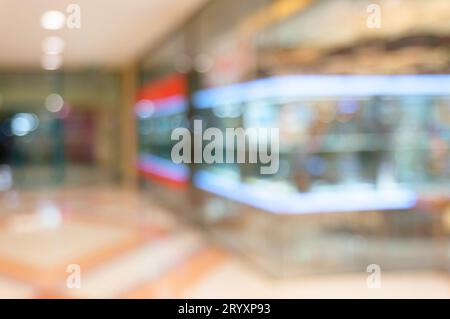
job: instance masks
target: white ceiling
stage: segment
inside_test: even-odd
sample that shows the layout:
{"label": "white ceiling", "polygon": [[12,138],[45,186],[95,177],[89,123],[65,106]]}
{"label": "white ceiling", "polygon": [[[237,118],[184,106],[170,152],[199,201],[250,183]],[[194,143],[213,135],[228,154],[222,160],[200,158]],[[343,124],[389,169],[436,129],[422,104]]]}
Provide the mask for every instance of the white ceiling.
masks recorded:
{"label": "white ceiling", "polygon": [[[295,47],[300,44],[304,47],[329,47],[350,45],[359,39],[378,38],[397,38],[406,34],[439,34],[446,35],[450,34],[450,0],[379,0],[375,1],[369,0],[342,0],[338,1],[332,0],[323,0],[300,14],[301,19],[293,19],[287,23],[277,25],[260,38],[261,43],[268,47],[280,46]],[[381,6],[381,29],[372,29],[367,27],[367,21],[368,15],[367,8],[372,2]]]}
{"label": "white ceiling", "polygon": [[[71,68],[95,66],[108,67],[118,67],[134,60],[155,42],[208,0],[0,0],[0,68],[34,68],[39,67],[42,54],[41,42],[46,36],[53,35],[61,36],[67,43],[63,54],[63,68]],[[45,30],[40,26],[41,14],[48,10],[57,10],[65,12],[67,7],[71,3],[78,4],[81,9],[81,29],[64,29],[55,31]]]}

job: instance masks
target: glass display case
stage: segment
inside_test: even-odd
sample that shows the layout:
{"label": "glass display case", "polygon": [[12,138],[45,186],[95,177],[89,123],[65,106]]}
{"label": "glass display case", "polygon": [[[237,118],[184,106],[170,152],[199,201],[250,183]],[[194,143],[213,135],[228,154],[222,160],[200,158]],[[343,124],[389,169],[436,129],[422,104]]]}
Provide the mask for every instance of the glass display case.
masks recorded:
{"label": "glass display case", "polygon": [[[179,127],[188,126],[187,114],[188,110],[186,78],[182,75],[174,74],[152,81],[141,88],[138,95],[135,110],[137,120],[138,140],[138,149],[139,153],[137,166],[139,174],[147,187],[157,194],[156,198],[160,198],[170,206],[178,210],[182,209],[187,201],[186,197],[190,176],[190,169],[188,165],[173,163],[171,159],[171,150],[175,142],[170,139],[172,130]],[[178,196],[173,196],[176,191]]]}
{"label": "glass display case", "polygon": [[[187,77],[188,112],[179,113],[180,118],[145,116],[139,119],[141,162],[141,168],[163,163],[170,172],[186,172],[192,184],[185,196],[167,196],[165,201],[170,205],[179,200],[176,212],[190,211],[189,216],[226,245],[248,257],[275,275],[345,271],[365,271],[369,264],[378,264],[383,269],[448,268],[450,264],[450,212],[449,189],[450,95],[448,18],[449,11],[443,9],[447,4],[439,0],[416,0],[412,2],[382,0],[379,5],[393,9],[383,11],[383,29],[370,29],[366,26],[368,2],[351,0],[333,1],[250,0],[243,5],[240,1],[217,0],[209,3],[195,15],[167,42],[146,59],[143,67],[148,74],[161,74],[170,70]],[[261,175],[262,163],[198,163],[187,166],[167,161],[171,145],[169,131],[180,121],[187,120],[185,127],[192,130],[195,120],[202,120],[202,129],[216,128],[223,132],[228,128],[275,128],[279,130],[279,168],[276,174]],[[250,134],[246,137],[248,145],[262,143]],[[250,157],[251,150],[236,150]]]}
{"label": "glass display case", "polygon": [[443,75],[349,76],[292,76],[263,79],[221,88],[200,91],[193,96],[196,113],[206,126],[222,129],[226,127],[278,127],[280,136],[279,169],[275,175],[260,175],[259,164],[214,164],[197,167],[192,181],[197,188],[210,194],[204,196],[203,217],[215,234],[234,248],[249,256],[275,274],[289,274],[343,270],[364,270],[364,265],[375,263],[387,268],[444,267],[448,262],[448,255],[442,254],[442,241],[448,241],[448,233],[439,239],[438,233],[445,232],[441,216],[421,207],[419,203],[427,200],[426,194],[434,190],[448,192],[449,164],[448,150],[450,133],[450,76]]}

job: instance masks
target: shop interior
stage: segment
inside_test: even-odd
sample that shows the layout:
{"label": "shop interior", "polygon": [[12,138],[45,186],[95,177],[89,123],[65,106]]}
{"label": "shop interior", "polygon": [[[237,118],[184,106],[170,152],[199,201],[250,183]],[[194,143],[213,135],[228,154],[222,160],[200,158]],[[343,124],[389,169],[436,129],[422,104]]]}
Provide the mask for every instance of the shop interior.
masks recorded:
{"label": "shop interior", "polygon": [[[81,28],[45,29],[42,16],[48,9],[64,11],[71,1],[43,1],[28,8],[11,0],[0,1],[0,44],[0,110],[0,298],[450,298],[450,3],[446,0],[225,0],[153,1],[131,0],[125,5],[111,0],[111,11],[100,9],[109,2],[79,0]],[[259,145],[278,157],[278,170],[273,174],[262,174],[263,162],[174,162],[174,130],[182,128],[194,132],[194,122],[200,122],[203,129],[276,129],[279,134],[278,149],[253,134],[247,134],[244,145]],[[51,36],[64,40],[59,53],[41,52],[40,41]],[[78,265],[81,270],[81,287],[67,287],[68,265]],[[254,151],[234,145],[232,151],[248,160]],[[47,65],[45,56],[64,58],[60,65]],[[33,21],[13,29],[14,20],[28,18]],[[37,28],[17,44],[12,38]],[[374,287],[371,282],[376,271],[381,272]],[[219,151],[224,154],[231,150],[224,143]],[[205,148],[206,140],[193,148]]]}

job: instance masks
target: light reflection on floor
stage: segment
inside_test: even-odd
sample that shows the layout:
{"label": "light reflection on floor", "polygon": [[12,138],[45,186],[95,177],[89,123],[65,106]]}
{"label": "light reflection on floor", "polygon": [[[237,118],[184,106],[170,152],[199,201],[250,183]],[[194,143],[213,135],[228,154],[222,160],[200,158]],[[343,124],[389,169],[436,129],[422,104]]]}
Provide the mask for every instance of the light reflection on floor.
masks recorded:
{"label": "light reflection on floor", "polygon": [[[394,298],[398,297],[417,298],[423,297],[450,298],[450,282],[447,274],[421,272],[417,273],[383,273],[382,289],[368,289],[366,284],[367,274],[333,275],[280,280],[266,276],[238,258],[218,247],[212,246],[202,233],[179,223],[170,213],[139,193],[104,187],[98,188],[69,188],[0,193],[0,298],[175,298],[179,297],[198,298],[218,298],[222,297],[249,298],[301,298],[328,297]],[[68,275],[67,266],[73,264],[81,265],[81,289],[67,289],[66,282]]]}

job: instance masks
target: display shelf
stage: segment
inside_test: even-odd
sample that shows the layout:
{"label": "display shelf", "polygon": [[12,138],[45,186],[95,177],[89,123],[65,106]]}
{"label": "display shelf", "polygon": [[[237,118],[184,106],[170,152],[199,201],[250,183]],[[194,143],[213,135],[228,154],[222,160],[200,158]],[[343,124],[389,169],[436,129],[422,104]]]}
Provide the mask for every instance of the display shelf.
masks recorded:
{"label": "display shelf", "polygon": [[280,214],[307,214],[333,212],[366,211],[383,210],[394,210],[411,209],[416,205],[417,197],[415,192],[405,189],[394,187],[390,189],[363,189],[354,184],[352,188],[339,187],[340,189],[319,192],[299,193],[295,192],[291,193],[280,192],[275,188],[271,188],[266,185],[251,185],[216,174],[205,171],[199,171],[194,176],[194,185],[203,190],[219,196],[258,208],[271,213]]}
{"label": "display shelf", "polygon": [[170,138],[171,131],[175,128],[186,124],[188,107],[187,97],[186,78],[181,75],[169,75],[146,84],[141,88],[137,95],[136,103],[134,109],[137,121],[139,150],[140,155],[138,160],[137,167],[139,174],[146,179],[154,182],[173,187],[187,187],[190,177],[190,168],[186,165],[178,165],[172,162],[170,158],[170,153],[173,143]]}
{"label": "display shelf", "polygon": [[318,75],[286,76],[255,80],[250,82],[232,85],[225,87],[208,89],[197,92],[194,96],[194,104],[196,108],[201,109],[209,108],[226,103],[245,103],[246,101],[294,98],[350,97],[391,96],[450,96],[450,75],[369,75],[365,76],[359,75]]}

